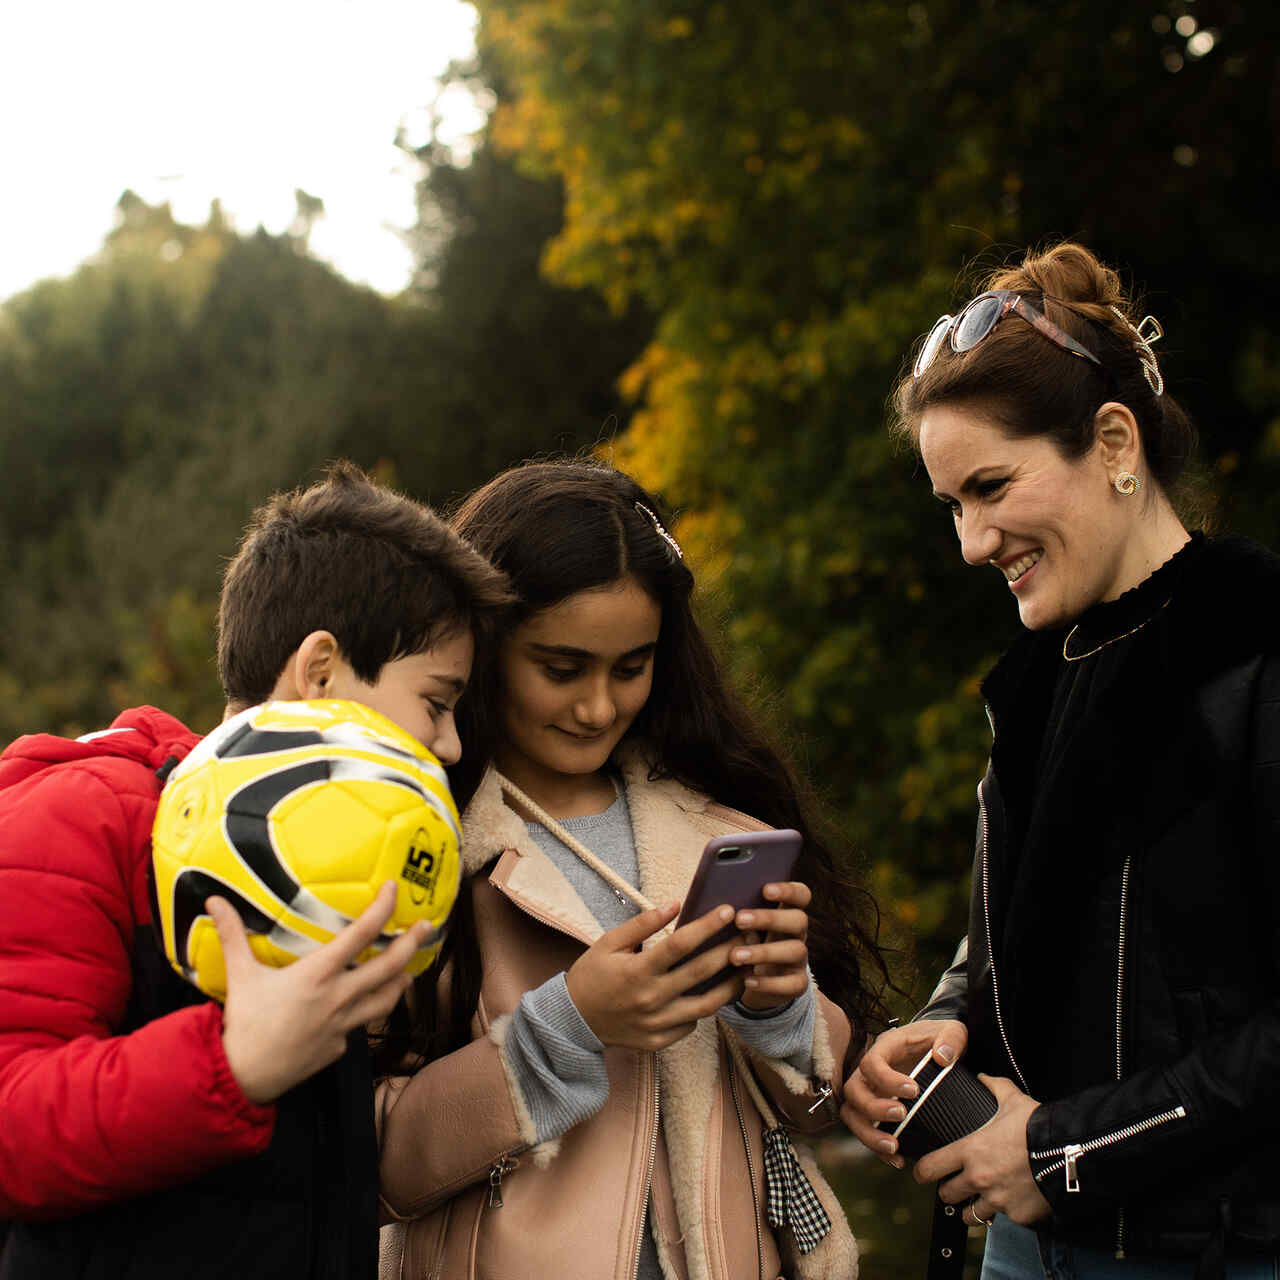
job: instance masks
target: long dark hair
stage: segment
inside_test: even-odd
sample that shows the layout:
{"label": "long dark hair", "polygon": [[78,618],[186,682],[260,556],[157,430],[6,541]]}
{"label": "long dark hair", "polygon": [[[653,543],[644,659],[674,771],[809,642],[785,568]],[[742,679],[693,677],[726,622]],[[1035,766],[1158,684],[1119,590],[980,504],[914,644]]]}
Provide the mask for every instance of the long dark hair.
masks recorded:
{"label": "long dark hair", "polygon": [[[643,740],[653,761],[652,778],[673,778],[690,788],[777,827],[795,827],[806,839],[795,875],[811,887],[809,946],[811,967],[825,994],[849,1012],[857,1041],[884,1017],[888,971],[878,943],[879,913],[873,898],[840,868],[849,856],[814,817],[818,809],[808,788],[729,687],[692,609],[693,576],[665,528],[670,521],[661,503],[627,475],[593,460],[531,462],[503,473],[467,497],[451,518],[452,528],[508,576],[519,598],[502,624],[509,628],[577,593],[633,576],[662,610],[651,694],[626,737]],[[447,1027],[434,1025],[435,994],[418,990],[412,1048],[427,1058],[466,1042],[479,988],[479,965],[465,910],[453,921],[442,961],[453,965]],[[460,808],[471,799],[497,744],[502,690],[491,659],[475,675],[458,711],[464,758],[448,772]]]}

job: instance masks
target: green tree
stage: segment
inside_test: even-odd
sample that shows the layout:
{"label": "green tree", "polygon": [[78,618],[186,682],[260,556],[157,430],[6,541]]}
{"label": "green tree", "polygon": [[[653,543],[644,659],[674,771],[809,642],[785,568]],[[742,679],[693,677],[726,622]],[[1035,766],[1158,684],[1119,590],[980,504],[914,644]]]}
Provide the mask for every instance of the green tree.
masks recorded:
{"label": "green tree", "polygon": [[747,7],[709,0],[479,0],[482,46],[511,86],[494,134],[532,172],[558,174],[566,186],[565,224],[543,259],[552,280],[596,288],[618,310],[640,299],[656,316],[655,338],[623,379],[637,409],[617,456],[683,509],[679,533],[732,605],[728,631],[738,671],[781,688],[783,708],[897,914],[921,933],[923,969],[932,973],[962,928],[974,788],[989,743],[976,680],[1018,626],[998,580],[963,572],[948,522],[910,459],[894,452],[884,432],[884,398],[914,337],[969,290],[956,276],[979,255],[989,261],[1043,239],[1078,235],[1104,256],[1131,267],[1171,334],[1161,359],[1201,422],[1223,522],[1276,543],[1280,514],[1271,500],[1280,453],[1275,375],[1277,267],[1267,194],[1274,167],[1273,80],[1280,22],[1273,7],[1227,0],[1072,1],[1049,9],[1027,0],[820,3],[810,0]]}

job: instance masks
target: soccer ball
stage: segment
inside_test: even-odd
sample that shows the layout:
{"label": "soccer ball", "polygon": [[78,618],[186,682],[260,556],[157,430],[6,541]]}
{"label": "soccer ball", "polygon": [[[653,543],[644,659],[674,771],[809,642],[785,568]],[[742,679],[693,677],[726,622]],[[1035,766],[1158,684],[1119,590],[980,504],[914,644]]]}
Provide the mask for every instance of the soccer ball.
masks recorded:
{"label": "soccer ball", "polygon": [[200,742],[167,778],[155,816],[152,843],[157,916],[166,955],[174,968],[208,995],[224,1000],[227,979],[220,943],[204,904],[210,894],[222,895],[241,914],[255,955],[266,964],[285,966],[323,945],[369,905],[386,879],[398,886],[395,910],[379,939],[356,959],[367,960],[420,918],[436,926],[437,938],[414,954],[408,971],[421,974],[433,961],[459,886],[459,818],[441,765],[424,746],[385,717],[359,704],[336,700],[269,702],[237,714]]}

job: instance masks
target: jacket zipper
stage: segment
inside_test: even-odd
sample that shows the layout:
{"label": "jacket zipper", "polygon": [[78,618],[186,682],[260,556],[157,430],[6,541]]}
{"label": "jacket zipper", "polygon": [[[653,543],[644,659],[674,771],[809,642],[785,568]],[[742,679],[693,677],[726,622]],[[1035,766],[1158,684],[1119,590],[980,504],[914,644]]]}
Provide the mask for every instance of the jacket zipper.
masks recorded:
{"label": "jacket zipper", "polygon": [[489,1189],[487,1195],[487,1206],[491,1209],[501,1209],[504,1205],[501,1190],[501,1181],[506,1174],[518,1167],[519,1161],[512,1158],[512,1153],[504,1153],[499,1158],[489,1169]]}
{"label": "jacket zipper", "polygon": [[757,1180],[751,1153],[748,1133],[742,1109],[737,1083],[734,1062],[728,1061],[728,1070],[730,1089],[744,1146],[752,1195],[753,1215],[756,1234],[758,1275],[763,1279],[763,1245]]}
{"label": "jacket zipper", "polygon": [[1055,1161],[1034,1175],[1037,1182],[1060,1170],[1065,1169],[1066,1190],[1072,1194],[1080,1191],[1077,1163],[1080,1156],[1136,1136],[1176,1119],[1185,1118],[1187,1113],[1184,1106],[1180,1105],[1172,1109],[1112,1132],[1079,1144],[1074,1143],[1040,1152],[1029,1152],[1030,1157],[1035,1160],[1051,1159]]}
{"label": "jacket zipper", "polygon": [[981,831],[981,871],[984,920],[986,931],[993,992],[993,1002],[996,1021],[1003,1045],[1023,1092],[1030,1095],[1030,1090],[1014,1056],[1001,1013],[989,901],[989,860],[988,849],[989,821],[981,781],[978,786],[978,796]]}
{"label": "jacket zipper", "polygon": [[638,1280],[643,1240],[643,1234],[650,1220],[650,1204],[652,1193],[652,1178],[656,1157],[660,1116],[660,1080],[658,1071],[656,1054],[650,1053],[649,1058],[653,1075],[653,1100],[654,1104],[653,1123],[646,1173],[643,1185],[642,1213],[635,1246],[635,1259],[633,1273],[633,1280]]}
{"label": "jacket zipper", "polygon": [[[1115,1054],[1117,1083],[1123,1079],[1123,1021],[1127,916],[1127,911],[1132,855],[1127,855],[1123,866],[1119,913],[1119,923],[1117,953],[1116,1036]],[[1114,1255],[1117,1260],[1123,1260],[1125,1256],[1125,1211],[1123,1204],[1117,1206],[1116,1223],[1116,1238]]]}

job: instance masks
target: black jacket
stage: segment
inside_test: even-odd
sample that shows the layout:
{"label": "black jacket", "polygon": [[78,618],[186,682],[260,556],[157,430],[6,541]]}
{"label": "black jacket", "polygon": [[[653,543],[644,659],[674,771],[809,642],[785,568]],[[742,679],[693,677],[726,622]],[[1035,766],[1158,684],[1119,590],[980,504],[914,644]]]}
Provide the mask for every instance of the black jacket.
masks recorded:
{"label": "black jacket", "polygon": [[1063,631],[1025,634],[983,683],[995,733],[990,767],[982,786],[969,936],[920,1017],[957,1017],[970,1027],[969,1065],[1012,1078],[1041,1104],[1027,1123],[1032,1170],[1053,1209],[1053,1231],[1070,1241],[1139,1254],[1186,1255],[1280,1247],[1280,640],[1280,556],[1234,538],[1191,547],[1163,607],[1123,645],[1106,689],[1094,700],[1043,778],[1036,777],[1048,711],[1062,663]]}
{"label": "black jacket", "polygon": [[[262,1154],[226,1166],[185,1184],[66,1219],[8,1224],[7,1240],[0,1233],[0,1280],[190,1280],[375,1280],[377,1272],[377,1162],[372,1083],[364,1033],[355,1032],[344,1057],[283,1096],[276,1104],[276,1122],[271,1142]],[[152,929],[139,929],[133,960],[134,988],[123,1032],[207,997],[178,977],[162,954]]]}

